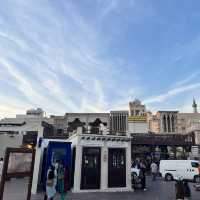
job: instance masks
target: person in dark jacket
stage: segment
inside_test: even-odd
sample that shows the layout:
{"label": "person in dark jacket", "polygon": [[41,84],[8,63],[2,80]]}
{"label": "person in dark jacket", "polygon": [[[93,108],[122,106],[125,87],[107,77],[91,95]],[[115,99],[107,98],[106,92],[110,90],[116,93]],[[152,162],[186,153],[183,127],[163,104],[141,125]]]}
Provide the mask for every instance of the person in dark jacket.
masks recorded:
{"label": "person in dark jacket", "polygon": [[184,187],[183,180],[179,179],[177,180],[176,180],[175,184],[176,198],[178,200],[184,200]]}
{"label": "person in dark jacket", "polygon": [[191,196],[191,191],[189,186],[188,181],[185,180],[183,184],[184,190],[184,200],[189,200]]}
{"label": "person in dark jacket", "polygon": [[139,176],[141,180],[141,186],[142,184],[141,190],[142,188],[145,192],[146,190],[146,164],[145,166],[144,162],[140,162],[139,168],[140,166],[140,171]]}

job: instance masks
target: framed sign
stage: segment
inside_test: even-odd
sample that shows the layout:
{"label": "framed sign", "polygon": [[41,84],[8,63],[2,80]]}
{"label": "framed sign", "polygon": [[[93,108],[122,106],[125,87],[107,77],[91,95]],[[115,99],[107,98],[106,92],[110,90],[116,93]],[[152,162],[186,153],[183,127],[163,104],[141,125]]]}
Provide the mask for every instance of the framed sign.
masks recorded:
{"label": "framed sign", "polygon": [[21,148],[7,148],[5,153],[4,160],[3,170],[2,173],[0,185],[0,200],[3,200],[3,195],[4,191],[5,181],[10,178],[29,177],[28,190],[27,196],[27,200],[30,200],[31,198],[31,193],[33,174],[34,165],[35,155],[35,150],[31,149]]}

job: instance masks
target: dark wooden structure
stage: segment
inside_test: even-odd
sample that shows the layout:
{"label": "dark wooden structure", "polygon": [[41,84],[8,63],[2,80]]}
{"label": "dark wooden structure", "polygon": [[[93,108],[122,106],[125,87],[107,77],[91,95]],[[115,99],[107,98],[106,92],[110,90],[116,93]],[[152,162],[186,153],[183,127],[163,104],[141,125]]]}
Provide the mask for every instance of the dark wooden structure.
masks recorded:
{"label": "dark wooden structure", "polygon": [[101,149],[97,147],[83,147],[82,162],[81,182],[81,189],[100,189],[100,185],[101,167]]}
{"label": "dark wooden structure", "polygon": [[108,150],[108,186],[109,188],[126,187],[126,153],[125,148],[111,148],[109,149]]}
{"label": "dark wooden structure", "polygon": [[[31,192],[33,175],[35,156],[35,150],[23,148],[7,148],[5,153],[3,169],[1,178],[0,187],[0,200],[3,200],[3,196],[5,183],[6,180],[11,178],[28,177],[29,177],[28,189],[27,198],[25,199],[30,200],[31,198]],[[32,158],[30,169],[28,171],[18,172],[9,172],[8,170],[9,164],[9,160],[12,153],[16,154],[20,153],[27,154],[31,154],[31,158]]]}
{"label": "dark wooden structure", "polygon": [[[168,151],[168,147],[172,148],[174,155],[176,154],[176,148],[178,147],[182,147],[184,152],[190,152],[193,145],[195,145],[195,139],[194,134],[182,135],[184,134],[162,134],[149,133],[145,134],[131,134],[131,143],[132,147],[131,150],[132,160],[133,160],[137,157],[139,157],[146,160],[149,156],[153,158],[157,155],[161,155],[160,159],[168,159],[170,156]],[[186,159],[186,154],[184,153],[184,159]],[[159,151],[156,150],[159,148]]]}
{"label": "dark wooden structure", "polygon": [[156,134],[151,133],[147,134],[131,134],[132,140],[131,138],[132,145],[148,145],[159,146],[163,145],[168,146],[190,146],[195,145],[195,139],[194,134],[185,135],[181,134]]}

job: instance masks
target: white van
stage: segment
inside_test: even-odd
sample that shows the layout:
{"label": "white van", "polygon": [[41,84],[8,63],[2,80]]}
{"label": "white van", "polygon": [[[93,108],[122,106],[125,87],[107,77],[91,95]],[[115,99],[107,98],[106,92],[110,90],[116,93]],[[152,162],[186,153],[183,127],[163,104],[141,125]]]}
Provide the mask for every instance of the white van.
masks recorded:
{"label": "white van", "polygon": [[162,176],[165,180],[170,181],[179,177],[183,178],[181,179],[191,180],[199,183],[200,179],[199,162],[194,160],[161,160],[160,163],[159,169]]}

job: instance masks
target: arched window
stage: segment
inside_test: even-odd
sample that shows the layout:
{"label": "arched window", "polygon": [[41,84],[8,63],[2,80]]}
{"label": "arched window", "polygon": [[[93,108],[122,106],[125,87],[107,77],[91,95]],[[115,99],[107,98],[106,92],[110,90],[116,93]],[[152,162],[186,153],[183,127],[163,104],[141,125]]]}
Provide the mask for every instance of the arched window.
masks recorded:
{"label": "arched window", "polygon": [[164,132],[167,132],[167,125],[166,120],[166,116],[164,114],[163,119],[163,124]]}
{"label": "arched window", "polygon": [[168,128],[168,132],[171,132],[171,125],[170,121],[170,117],[169,114],[167,118]]}
{"label": "arched window", "polygon": [[172,128],[172,132],[175,132],[175,119],[173,114],[171,118]]}

